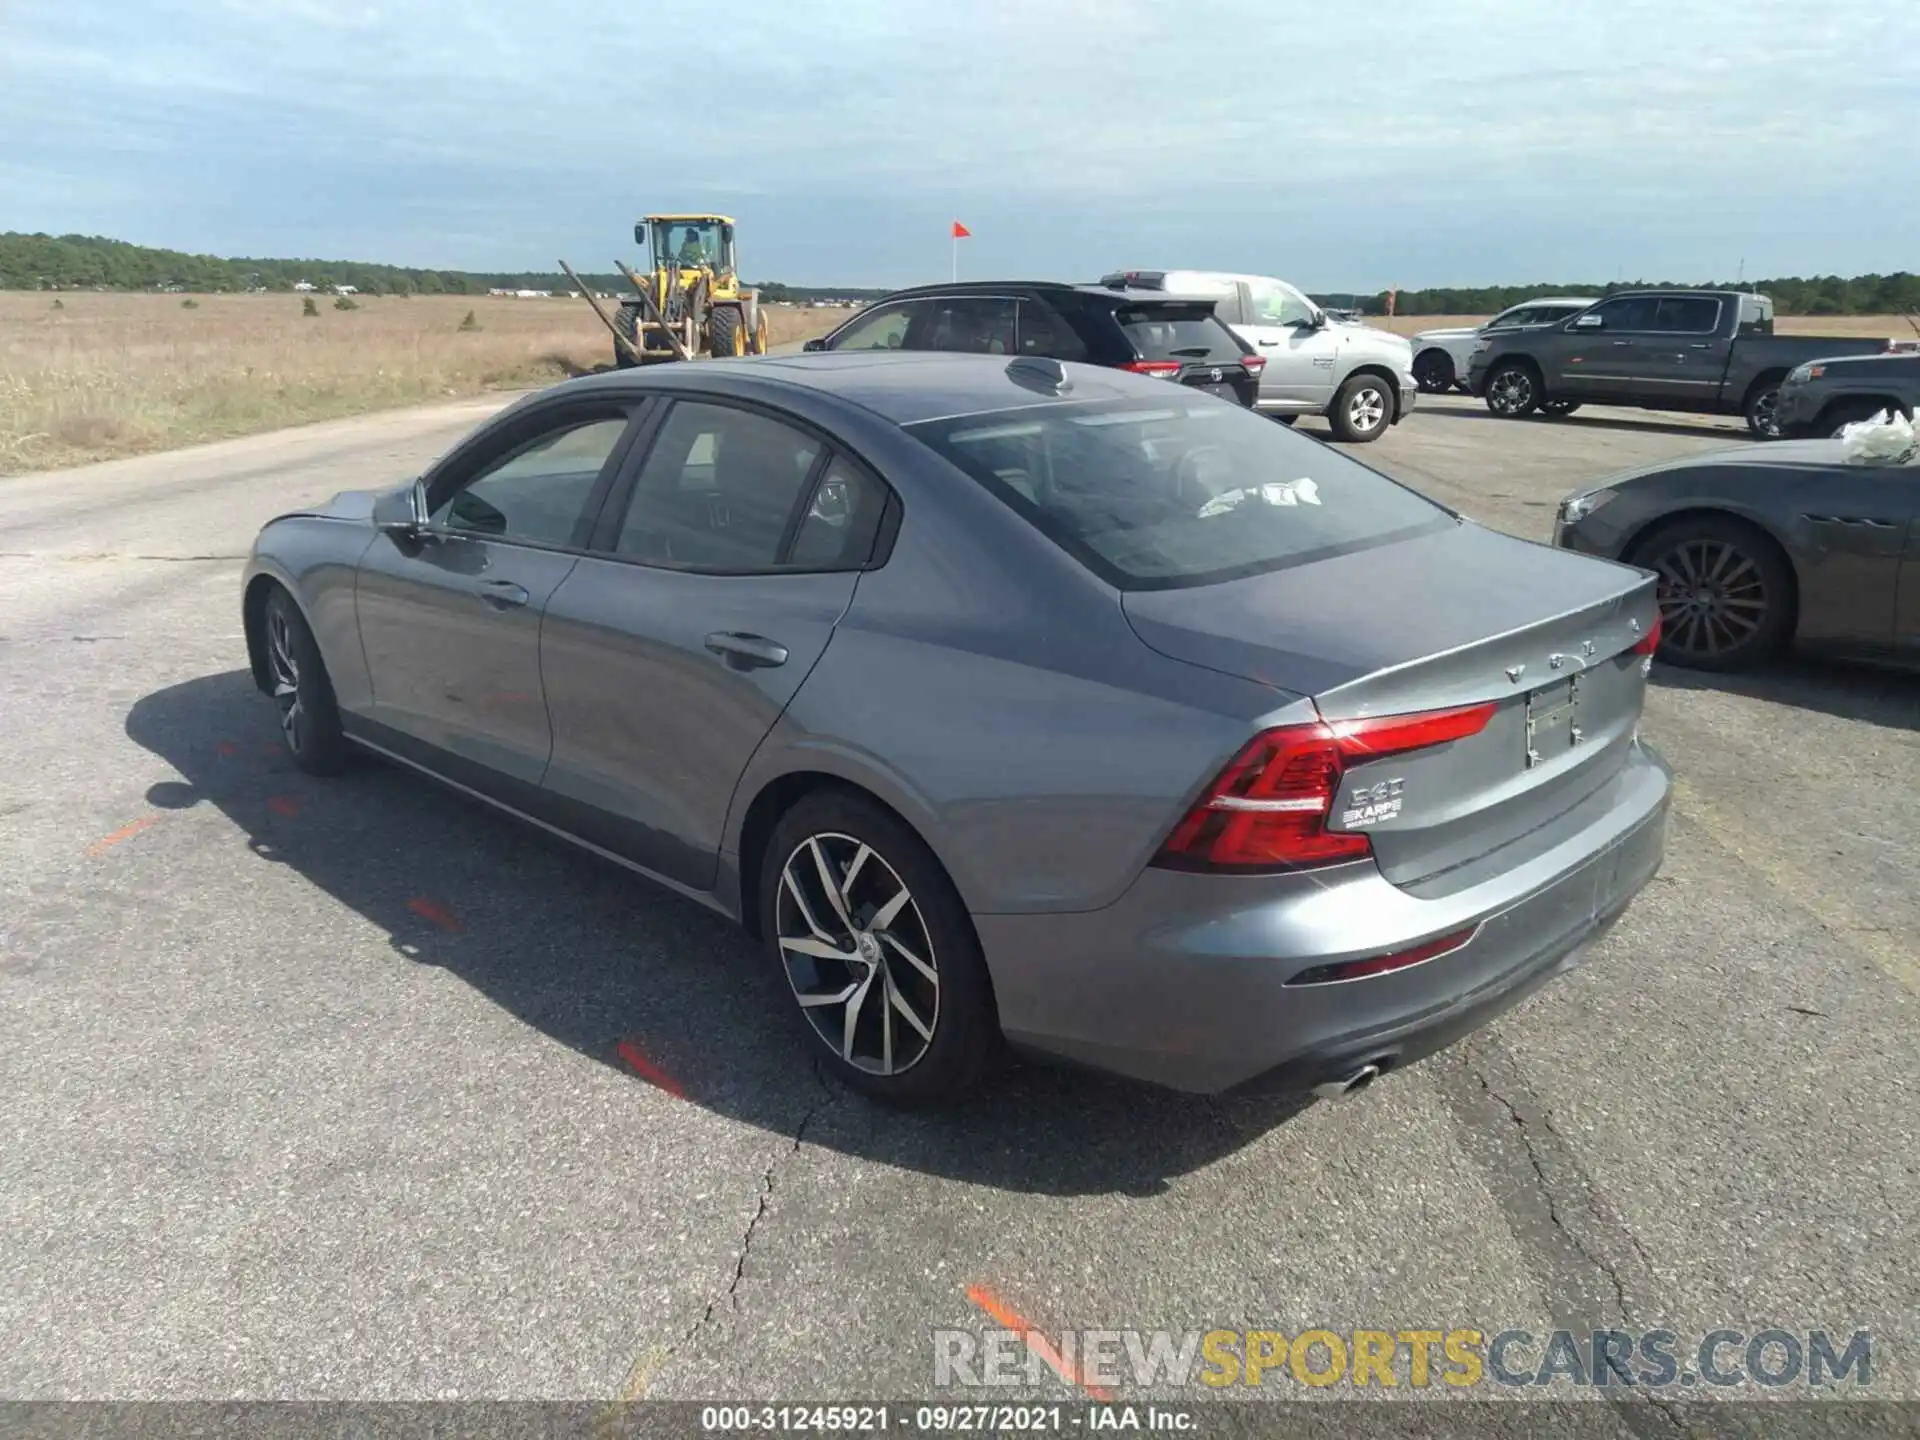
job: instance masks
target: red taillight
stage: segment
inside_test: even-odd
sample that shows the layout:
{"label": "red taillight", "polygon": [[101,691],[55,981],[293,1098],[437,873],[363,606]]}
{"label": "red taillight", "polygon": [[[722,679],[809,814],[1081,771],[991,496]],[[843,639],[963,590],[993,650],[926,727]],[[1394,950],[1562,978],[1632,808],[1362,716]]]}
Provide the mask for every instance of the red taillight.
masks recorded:
{"label": "red taillight", "polygon": [[1646,635],[1633,646],[1632,653],[1638,656],[1651,657],[1655,655],[1662,637],[1662,622],[1660,614],[1656,611],[1653,621]]}
{"label": "red taillight", "polygon": [[1265,357],[1249,354],[1242,357],[1241,363],[1249,375],[1256,378],[1261,375],[1267,362]]}
{"label": "red taillight", "polygon": [[1136,360],[1121,367],[1126,371],[1166,379],[1177,379],[1183,367],[1179,361]]}
{"label": "red taillight", "polygon": [[1479,734],[1498,707],[1491,703],[1434,712],[1282,727],[1263,732],[1241,751],[1171,833],[1154,861],[1158,867],[1192,870],[1267,871],[1313,867],[1362,858],[1372,853],[1366,834],[1329,831],[1327,823],[1348,762],[1367,762]]}

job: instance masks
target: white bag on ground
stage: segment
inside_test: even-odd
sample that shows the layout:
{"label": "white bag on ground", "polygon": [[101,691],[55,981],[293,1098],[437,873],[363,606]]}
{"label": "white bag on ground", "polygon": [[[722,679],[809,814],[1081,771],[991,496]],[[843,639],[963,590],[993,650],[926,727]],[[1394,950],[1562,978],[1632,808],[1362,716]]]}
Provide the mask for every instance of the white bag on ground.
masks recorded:
{"label": "white bag on ground", "polygon": [[1877,416],[1845,426],[1839,436],[1846,459],[1851,462],[1868,463],[1903,463],[1920,457],[1920,438],[1904,414],[1882,410]]}

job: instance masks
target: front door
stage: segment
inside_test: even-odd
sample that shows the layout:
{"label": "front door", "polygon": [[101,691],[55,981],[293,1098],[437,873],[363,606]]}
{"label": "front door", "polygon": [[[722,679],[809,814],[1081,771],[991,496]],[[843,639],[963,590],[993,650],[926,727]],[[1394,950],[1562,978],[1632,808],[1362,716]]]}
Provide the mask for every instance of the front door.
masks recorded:
{"label": "front door", "polygon": [[458,451],[427,480],[431,525],[418,541],[381,535],[362,558],[355,600],[372,691],[365,738],[458,777],[481,782],[494,775],[537,786],[549,759],[551,738],[540,674],[539,634],[546,603],[574,567],[594,511],[630,423],[624,404],[539,411]]}
{"label": "front door", "polygon": [[711,887],[728,809],[747,763],[826,648],[874,546],[889,493],[879,481],[833,451],[820,436],[783,416],[702,399],[680,401],[668,412],[624,503],[616,496],[588,554],[549,602],[540,652],[555,748],[545,782],[547,813],[575,834],[687,887]]}
{"label": "front door", "polygon": [[1556,398],[1633,404],[1632,394],[1640,388],[1644,369],[1652,361],[1660,336],[1653,330],[1657,299],[1647,295],[1631,295],[1609,300],[1585,312],[1573,322],[1531,344],[1543,363],[1549,391]]}
{"label": "front door", "polygon": [[1248,321],[1237,327],[1266,361],[1260,382],[1259,405],[1285,413],[1319,412],[1331,402],[1340,340],[1336,329],[1320,322],[1320,312],[1305,295],[1276,280],[1256,280],[1247,285]]}
{"label": "front door", "polygon": [[1808,534],[1798,571],[1800,639],[1882,654],[1896,650],[1902,623],[1912,630],[1920,616],[1915,548],[1920,514],[1920,480],[1909,478],[1909,467],[1839,464],[1811,466],[1799,472],[1790,503],[1796,521]]}

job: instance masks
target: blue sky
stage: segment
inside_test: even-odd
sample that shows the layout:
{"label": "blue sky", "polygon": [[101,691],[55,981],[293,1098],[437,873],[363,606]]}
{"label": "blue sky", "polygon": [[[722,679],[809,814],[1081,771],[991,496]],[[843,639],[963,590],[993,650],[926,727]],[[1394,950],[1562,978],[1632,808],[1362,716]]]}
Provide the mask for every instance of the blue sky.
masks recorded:
{"label": "blue sky", "polygon": [[[1920,268],[1920,11],[1917,0],[1666,0],[1316,0],[609,0],[599,5],[452,0],[0,0],[0,229],[76,231],[214,253],[349,258],[464,269],[550,269],[556,255],[595,270],[632,255],[631,221],[646,209],[720,209],[741,219],[744,267],[756,278],[820,284],[900,284],[947,274],[949,221],[964,220],[963,273],[1078,278],[1121,267],[1216,267],[1279,274],[1317,291],[1541,280],[1674,279],[1881,271]],[[692,57],[667,85],[650,82],[661,56]]]}

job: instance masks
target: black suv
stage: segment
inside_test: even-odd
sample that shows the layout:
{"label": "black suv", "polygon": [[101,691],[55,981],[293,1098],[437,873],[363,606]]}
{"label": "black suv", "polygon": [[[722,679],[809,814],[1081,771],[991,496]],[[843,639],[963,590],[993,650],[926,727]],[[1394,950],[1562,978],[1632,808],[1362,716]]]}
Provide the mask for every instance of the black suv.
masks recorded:
{"label": "black suv", "polygon": [[1215,312],[1212,298],[1185,299],[1163,293],[1048,282],[968,282],[903,290],[880,299],[829,334],[806,343],[805,350],[926,350],[1041,357],[1090,363],[1169,379],[1254,406],[1265,359],[1252,353]]}

